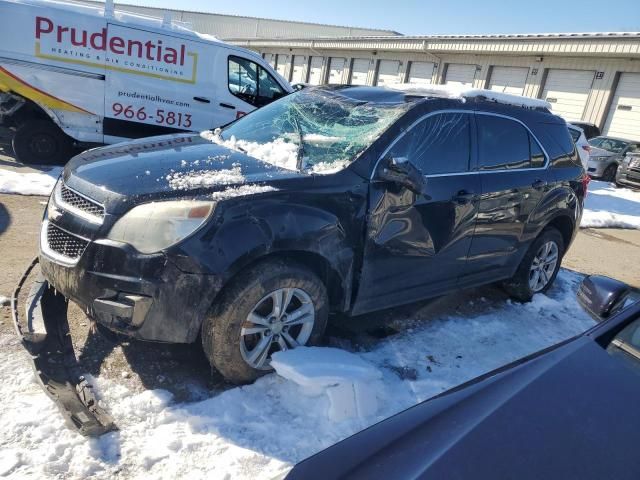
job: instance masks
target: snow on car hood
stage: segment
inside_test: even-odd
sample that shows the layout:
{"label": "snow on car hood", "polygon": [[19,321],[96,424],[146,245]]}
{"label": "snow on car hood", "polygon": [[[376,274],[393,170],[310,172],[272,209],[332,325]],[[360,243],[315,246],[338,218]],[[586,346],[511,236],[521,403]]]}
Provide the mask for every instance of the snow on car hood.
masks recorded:
{"label": "snow on car hood", "polygon": [[220,196],[222,191],[227,191],[228,195],[257,193],[267,191],[266,187],[278,180],[297,177],[304,174],[282,168],[220,145],[211,143],[197,134],[179,134],[142,139],[90,150],[79,155],[69,162],[63,174],[65,182],[72,188],[100,202],[116,199],[123,202],[128,198],[142,199],[147,198],[188,195],[192,194]]}

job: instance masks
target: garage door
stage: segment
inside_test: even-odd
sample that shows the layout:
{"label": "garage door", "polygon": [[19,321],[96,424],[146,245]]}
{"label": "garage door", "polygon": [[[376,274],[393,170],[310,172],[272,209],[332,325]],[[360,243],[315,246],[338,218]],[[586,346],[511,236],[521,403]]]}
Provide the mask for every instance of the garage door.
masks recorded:
{"label": "garage door", "polygon": [[346,58],[335,57],[330,58],[330,66],[328,82],[330,84],[343,84],[343,79],[346,61]]}
{"label": "garage door", "polygon": [[323,61],[323,57],[315,56],[311,57],[310,68],[309,74],[308,83],[312,85],[319,85],[323,82],[322,75]]}
{"label": "garage door", "polygon": [[371,63],[369,59],[354,59],[353,62],[351,76],[351,85],[367,85],[367,82],[370,64]]}
{"label": "garage door", "polygon": [[408,83],[415,84],[431,84],[434,70],[434,63],[430,62],[411,62],[410,68],[409,72]]}
{"label": "garage door", "polygon": [[627,139],[640,141],[640,73],[622,73],[619,80],[607,119],[604,130],[607,135],[616,136]]}
{"label": "garage door", "polygon": [[293,70],[291,80],[292,83],[299,83],[305,81],[305,73],[306,57],[301,55],[295,55],[293,58]]}
{"label": "garage door", "polygon": [[523,95],[528,74],[528,68],[514,67],[494,66],[491,73],[489,88],[491,90],[518,95]]}
{"label": "garage door", "polygon": [[381,60],[379,64],[377,80],[377,85],[381,86],[393,84],[397,84],[399,81],[398,77],[399,67],[399,61],[389,60]]}
{"label": "garage door", "polygon": [[288,78],[287,76],[287,72],[289,61],[289,56],[285,54],[278,54],[277,57],[277,65],[276,69],[279,74],[284,78]]}
{"label": "garage door", "polygon": [[561,116],[567,120],[572,121],[582,120],[582,116],[587,102],[594,76],[594,71],[569,70],[551,69],[548,72],[542,97],[544,99],[551,103],[553,113]]}
{"label": "garage door", "polygon": [[475,77],[476,69],[476,65],[456,64],[449,64],[447,68],[445,80],[445,84],[472,86]]}

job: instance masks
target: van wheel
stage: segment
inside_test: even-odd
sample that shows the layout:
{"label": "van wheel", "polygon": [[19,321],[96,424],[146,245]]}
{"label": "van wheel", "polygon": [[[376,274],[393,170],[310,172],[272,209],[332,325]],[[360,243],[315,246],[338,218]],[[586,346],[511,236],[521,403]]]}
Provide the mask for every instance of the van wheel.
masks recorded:
{"label": "van wheel", "polygon": [[552,227],[547,227],[532,244],[522,260],[514,276],[502,285],[510,296],[520,301],[527,302],[531,300],[534,294],[546,292],[552,285],[558,273],[565,250],[563,238],[559,231]]}
{"label": "van wheel", "polygon": [[270,360],[273,353],[305,345],[317,344],[324,334],[328,316],[328,303],[325,285],[316,275],[303,267],[283,261],[266,261],[239,275],[225,291],[203,323],[202,330],[203,347],[211,365],[229,381],[235,383],[248,383],[271,371]]}
{"label": "van wheel", "polygon": [[50,121],[33,119],[26,122],[19,127],[13,136],[12,145],[15,154],[18,161],[27,164],[37,164],[41,165],[60,164],[66,163],[72,155],[73,151],[73,140],[68,136],[56,125]]}
{"label": "van wheel", "polygon": [[602,179],[607,182],[615,182],[616,175],[617,171],[617,165],[613,164],[607,167],[603,173]]}

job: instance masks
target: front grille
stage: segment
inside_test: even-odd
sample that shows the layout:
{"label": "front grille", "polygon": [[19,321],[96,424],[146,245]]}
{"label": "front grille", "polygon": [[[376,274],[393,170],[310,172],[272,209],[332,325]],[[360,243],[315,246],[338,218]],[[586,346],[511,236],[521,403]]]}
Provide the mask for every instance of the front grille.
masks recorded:
{"label": "front grille", "polygon": [[52,251],[67,258],[75,260],[81,256],[89,242],[65,231],[50,223],[47,224],[47,244]]}
{"label": "front grille", "polygon": [[102,218],[104,217],[104,208],[99,204],[88,199],[69,188],[65,184],[61,182],[60,187],[60,197],[62,201],[65,204],[73,208],[81,211],[95,217]]}

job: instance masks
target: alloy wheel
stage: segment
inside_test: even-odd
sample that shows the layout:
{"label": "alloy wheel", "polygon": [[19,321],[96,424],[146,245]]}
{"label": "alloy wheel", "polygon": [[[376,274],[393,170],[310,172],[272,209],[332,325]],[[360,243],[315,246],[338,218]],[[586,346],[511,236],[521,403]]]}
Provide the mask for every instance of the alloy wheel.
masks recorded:
{"label": "alloy wheel", "polygon": [[559,252],[557,244],[553,241],[546,241],[539,249],[534,258],[530,269],[529,278],[529,286],[534,293],[543,290],[549,283],[555,271],[558,262]]}
{"label": "alloy wheel", "polygon": [[270,293],[261,299],[250,312],[242,326],[240,334],[240,348],[243,359],[253,368],[264,370],[270,369],[270,360],[271,354],[277,351],[282,351],[306,344],[312,333],[315,321],[315,311],[313,303],[309,295],[304,291],[298,288],[281,288]]}

